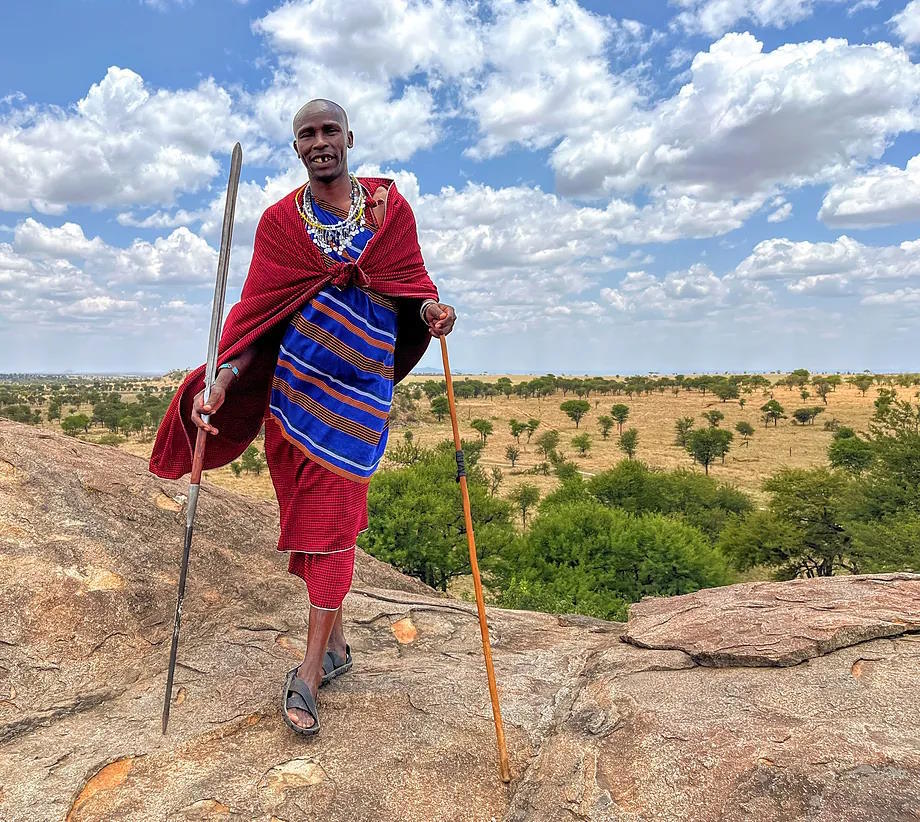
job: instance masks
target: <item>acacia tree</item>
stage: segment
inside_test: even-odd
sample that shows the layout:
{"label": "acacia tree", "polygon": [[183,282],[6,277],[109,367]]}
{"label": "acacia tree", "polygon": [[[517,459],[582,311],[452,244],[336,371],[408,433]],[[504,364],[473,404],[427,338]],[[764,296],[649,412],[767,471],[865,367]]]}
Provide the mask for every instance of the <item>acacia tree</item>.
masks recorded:
{"label": "acacia tree", "polygon": [[508,496],[509,501],[511,501],[521,513],[522,519],[522,527],[526,529],[527,521],[527,513],[539,502],[540,494],[538,489],[535,485],[528,483],[522,483],[513,490]]}
{"label": "acacia tree", "polygon": [[503,473],[498,466],[492,466],[490,472],[488,481],[490,496],[494,497],[498,490],[504,478]]}
{"label": "acacia tree", "polygon": [[685,449],[687,445],[687,439],[694,426],[695,421],[693,417],[683,417],[675,422],[675,440],[674,444]]}
{"label": "acacia tree", "polygon": [[739,389],[736,383],[729,381],[726,381],[715,384],[712,390],[721,401],[725,402],[729,399],[737,399],[739,396]]}
{"label": "acacia tree", "polygon": [[776,399],[771,399],[761,407],[762,417],[765,422],[767,427],[772,420],[775,428],[779,419],[786,419],[783,406]]}
{"label": "acacia tree", "polygon": [[66,416],[61,422],[62,429],[65,434],[70,436],[74,436],[81,430],[87,433],[91,422],[87,415],[81,414]]}
{"label": "acacia tree", "polygon": [[527,429],[527,425],[515,419],[510,419],[509,424],[510,430],[513,437],[519,446],[520,442],[519,439],[521,434]]}
{"label": "acacia tree", "polygon": [[514,444],[510,444],[506,449],[505,453],[506,457],[510,462],[513,469],[516,462],[520,455],[520,448]]}
{"label": "acacia tree", "polygon": [[749,422],[742,420],[736,424],[735,429],[742,437],[742,445],[745,446],[749,443],[750,438],[755,433],[755,429]]}
{"label": "acacia tree", "polygon": [[824,404],[827,405],[827,396],[831,391],[831,385],[827,380],[823,379],[818,381],[814,384],[815,390],[818,396],[820,396]]}
{"label": "acacia tree", "polygon": [[540,425],[540,419],[530,418],[526,424],[527,434],[527,443],[529,444],[532,436]]}
{"label": "acacia tree", "polygon": [[591,446],[591,439],[588,433],[583,433],[572,438],[571,443],[578,451],[580,456],[586,456],[590,450]]}
{"label": "acacia tree", "polygon": [[848,380],[849,383],[857,387],[863,397],[872,385],[874,381],[873,377],[870,375],[856,375]]}
{"label": "acacia tree", "polygon": [[253,473],[260,476],[262,470],[265,466],[264,458],[255,444],[251,444],[244,452],[241,458],[242,469],[248,473]]}
{"label": "acacia tree", "polygon": [[598,422],[602,435],[602,439],[606,440],[608,438],[609,432],[615,423],[612,417],[607,415],[603,415],[598,418]]}
{"label": "acacia tree", "polygon": [[431,399],[431,410],[440,423],[445,415],[449,413],[449,402],[447,396],[440,395]]}
{"label": "acacia tree", "polygon": [[632,460],[635,455],[637,449],[639,434],[638,429],[633,427],[628,429],[619,436],[618,444],[620,449],[627,455],[628,459]]}
{"label": "acacia tree", "polygon": [[554,429],[550,429],[539,436],[536,440],[536,444],[544,454],[544,458],[548,460],[551,453],[555,450],[559,443],[559,432]]}
{"label": "acacia tree", "polygon": [[825,409],[819,406],[814,406],[797,409],[793,412],[793,419],[800,424],[813,424],[814,420],[818,414],[823,413]]}
{"label": "acacia tree", "polygon": [[612,406],[611,411],[611,415],[618,425],[618,433],[622,435],[622,427],[629,417],[629,406],[619,403]]}
{"label": "acacia tree", "polygon": [[704,429],[696,429],[688,435],[687,450],[696,461],[704,466],[704,470],[707,476],[709,467],[715,458],[722,457],[724,462],[724,456],[733,437],[732,433],[723,429],[711,427]]}
{"label": "acacia tree", "polygon": [[[452,578],[470,573],[470,561],[462,510],[460,489],[455,480],[455,453],[453,441],[446,441],[434,449],[422,449],[417,460],[412,465],[378,472],[370,486],[368,495],[369,529],[359,536],[359,545],[377,558],[390,563],[402,572],[418,578],[430,586],[444,591]],[[509,503],[490,492],[490,482],[477,461],[482,445],[478,441],[463,443],[467,470],[467,482],[478,551],[484,567],[497,554],[506,549],[515,537]]]}
{"label": "acacia tree", "polygon": [[875,459],[874,449],[871,443],[859,438],[849,428],[850,436],[835,436],[828,450],[828,458],[831,465],[836,468],[840,468],[854,475],[859,476],[870,468]]}
{"label": "acacia tree", "polygon": [[472,420],[470,424],[472,428],[478,432],[481,438],[481,441],[484,445],[487,441],[487,437],[492,434],[494,429],[493,424],[489,421],[481,418],[477,418]]}
{"label": "acacia tree", "polygon": [[709,427],[713,428],[718,427],[720,421],[723,420],[725,415],[721,411],[715,410],[711,410],[703,413],[702,416],[709,422]]}
{"label": "acacia tree", "polygon": [[853,549],[852,538],[844,523],[844,500],[849,481],[844,473],[821,468],[805,470],[784,468],[762,484],[764,489],[773,494],[767,510],[755,510],[744,517],[729,522],[720,535],[719,548],[741,570],[757,565],[774,566],[776,579],[790,579],[803,575],[807,577],[830,576],[839,570],[859,573],[860,558]]}
{"label": "acacia tree", "polygon": [[580,421],[583,417],[591,408],[590,403],[585,400],[569,400],[564,402],[560,405],[560,409],[575,422],[576,428],[578,428]]}

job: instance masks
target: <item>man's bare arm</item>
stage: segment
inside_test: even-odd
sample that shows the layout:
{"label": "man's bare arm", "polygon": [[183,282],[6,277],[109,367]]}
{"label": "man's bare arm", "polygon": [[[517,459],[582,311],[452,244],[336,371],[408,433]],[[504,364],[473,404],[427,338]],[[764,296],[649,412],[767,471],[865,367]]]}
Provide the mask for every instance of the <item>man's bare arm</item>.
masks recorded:
{"label": "man's bare arm", "polygon": [[[233,384],[238,378],[230,368],[221,368],[211,389],[208,405],[204,405],[204,391],[199,392],[194,398],[191,419],[196,426],[205,430],[210,434],[217,435],[218,429],[203,420],[201,414],[213,414],[223,405]],[[235,367],[241,377],[252,363],[257,354],[256,345],[252,345],[232,359],[221,361],[222,366],[225,362]]]}

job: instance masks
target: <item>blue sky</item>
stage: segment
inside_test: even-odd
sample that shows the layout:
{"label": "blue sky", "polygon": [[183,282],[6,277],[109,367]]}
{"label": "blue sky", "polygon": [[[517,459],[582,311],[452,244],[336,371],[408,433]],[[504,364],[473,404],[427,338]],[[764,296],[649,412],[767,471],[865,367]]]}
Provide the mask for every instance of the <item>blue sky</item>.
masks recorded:
{"label": "blue sky", "polygon": [[[229,151],[235,139],[244,145],[244,164],[228,301],[236,299],[245,276],[259,214],[304,179],[288,144],[290,116],[309,97],[328,96],[347,106],[356,140],[351,169],[393,176],[416,210],[423,253],[445,301],[455,304],[461,319],[451,340],[452,359],[459,370],[500,372],[615,373],[773,370],[917,370],[920,296],[920,2],[914,0],[691,0],[607,2],[603,0],[293,0],[287,3],[225,0],[57,0],[5,3],[0,56],[0,371],[157,371],[193,366],[203,360]],[[422,364],[437,366],[435,350]]]}

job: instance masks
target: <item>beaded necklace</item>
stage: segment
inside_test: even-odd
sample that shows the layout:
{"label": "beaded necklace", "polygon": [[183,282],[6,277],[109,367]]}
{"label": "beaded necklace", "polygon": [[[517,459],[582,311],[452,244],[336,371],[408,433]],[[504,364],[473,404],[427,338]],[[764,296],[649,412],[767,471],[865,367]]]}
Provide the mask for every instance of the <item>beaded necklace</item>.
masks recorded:
{"label": "beaded necklace", "polygon": [[299,191],[300,199],[295,195],[294,202],[298,212],[304,222],[306,230],[319,248],[327,254],[334,253],[343,258],[348,246],[364,227],[365,200],[359,183],[355,175],[350,175],[351,183],[351,201],[348,214],[344,219],[332,224],[321,223],[316,216],[313,206],[313,199],[309,182]]}

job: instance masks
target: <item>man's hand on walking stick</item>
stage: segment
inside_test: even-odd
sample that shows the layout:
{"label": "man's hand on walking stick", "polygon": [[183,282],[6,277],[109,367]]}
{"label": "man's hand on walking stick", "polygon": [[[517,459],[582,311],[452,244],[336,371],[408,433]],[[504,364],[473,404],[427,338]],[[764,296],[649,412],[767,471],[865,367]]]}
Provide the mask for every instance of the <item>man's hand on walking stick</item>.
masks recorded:
{"label": "man's hand on walking stick", "polygon": [[449,305],[436,302],[431,302],[425,307],[424,318],[428,326],[429,332],[434,338],[445,336],[450,333],[456,320],[456,314],[454,308]]}

